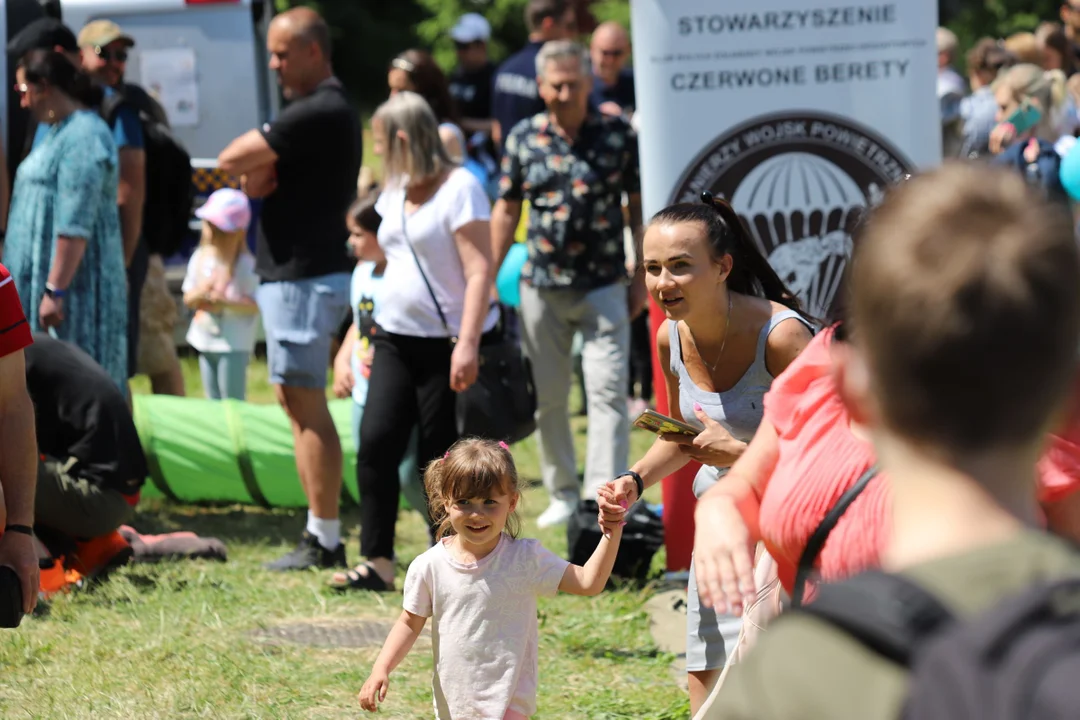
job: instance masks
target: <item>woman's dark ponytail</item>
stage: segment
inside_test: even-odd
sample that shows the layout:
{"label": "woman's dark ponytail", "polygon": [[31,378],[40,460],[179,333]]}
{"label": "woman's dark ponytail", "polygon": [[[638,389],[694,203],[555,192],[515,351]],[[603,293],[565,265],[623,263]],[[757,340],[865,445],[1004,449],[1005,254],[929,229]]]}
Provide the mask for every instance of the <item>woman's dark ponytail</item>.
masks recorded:
{"label": "woman's dark ponytail", "polygon": [[727,201],[715,198],[707,191],[702,193],[702,202],[714,209],[727,229],[726,236],[728,247],[717,247],[717,249],[731,254],[734,262],[728,281],[730,289],[745,295],[761,296],[802,313],[800,301],[787,287],[755,244],[746,225]]}
{"label": "woman's dark ponytail", "polygon": [[95,107],[100,105],[103,99],[103,90],[95,85],[90,76],[70,61],[67,56],[54,50],[44,49],[36,49],[29,52],[21,59],[20,64],[24,69],[27,82],[51,86],[87,107]]}

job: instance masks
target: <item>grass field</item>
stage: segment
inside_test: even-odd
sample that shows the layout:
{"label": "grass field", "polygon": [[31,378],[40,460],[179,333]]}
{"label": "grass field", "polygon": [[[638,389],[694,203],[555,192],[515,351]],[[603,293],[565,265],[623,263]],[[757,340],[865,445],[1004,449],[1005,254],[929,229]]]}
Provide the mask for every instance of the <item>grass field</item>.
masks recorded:
{"label": "grass field", "polygon": [[[229,562],[128,566],[100,587],[55,599],[44,616],[27,620],[17,632],[0,632],[0,718],[349,718],[361,715],[354,699],[377,653],[386,628],[374,626],[375,644],[360,649],[307,647],[281,640],[282,626],[315,626],[328,641],[358,634],[359,622],[390,623],[400,611],[400,593],[338,595],[325,588],[325,573],[269,574],[258,567],[290,547],[303,527],[303,513],[236,507],[199,508],[143,502],[135,525],[144,533],[185,529],[222,538],[229,547]],[[688,717],[688,700],[669,675],[670,656],[658,652],[650,637],[643,603],[651,589],[623,588],[592,599],[564,596],[540,602],[540,693],[538,718],[566,718],[658,720]],[[432,718],[430,699],[431,644],[424,638],[394,675],[381,717]],[[537,530],[534,520],[545,504],[544,492],[532,486],[524,497],[525,536],[540,536],[551,550],[565,554],[565,533]],[[400,573],[427,542],[423,525],[413,513],[403,513],[399,527]],[[249,372],[250,400],[267,403],[271,398],[264,364],[255,362]],[[537,480],[536,448],[530,439],[514,449],[524,479]],[[202,395],[195,361],[184,358],[188,394]],[[357,560],[357,517],[347,516],[349,560]],[[650,438],[635,432],[633,457],[642,453]],[[584,441],[584,419],[574,418],[577,440]]]}

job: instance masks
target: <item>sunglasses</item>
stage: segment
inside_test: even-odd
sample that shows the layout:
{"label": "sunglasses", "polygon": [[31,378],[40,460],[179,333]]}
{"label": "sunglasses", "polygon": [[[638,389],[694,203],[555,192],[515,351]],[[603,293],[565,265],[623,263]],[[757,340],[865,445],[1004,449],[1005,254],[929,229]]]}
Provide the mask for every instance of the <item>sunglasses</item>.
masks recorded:
{"label": "sunglasses", "polygon": [[129,52],[125,49],[110,50],[106,48],[99,47],[95,47],[95,54],[106,62],[117,61],[115,62],[125,63],[129,57]]}
{"label": "sunglasses", "polygon": [[619,58],[626,54],[626,51],[622,49],[618,49],[616,50],[601,50],[599,51],[602,56],[606,58]]}

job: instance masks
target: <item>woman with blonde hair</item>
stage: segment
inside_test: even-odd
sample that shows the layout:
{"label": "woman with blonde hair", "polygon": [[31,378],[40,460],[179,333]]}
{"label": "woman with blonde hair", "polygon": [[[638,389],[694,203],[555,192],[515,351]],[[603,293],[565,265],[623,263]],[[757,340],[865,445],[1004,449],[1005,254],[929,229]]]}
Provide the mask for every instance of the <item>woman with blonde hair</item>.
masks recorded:
{"label": "woman with blonde hair", "polygon": [[994,160],[995,164],[1011,167],[1022,173],[1029,183],[1038,187],[1050,198],[1066,202],[1067,197],[1059,179],[1060,157],[1053,144],[1059,139],[1066,108],[1066,79],[1060,70],[1044,70],[1038,65],[1024,63],[1015,66],[1000,74],[993,85],[994,95],[998,105],[997,125],[991,133],[989,141],[990,151],[997,156]]}
{"label": "woman with blonde hair", "polygon": [[361,422],[357,469],[361,503],[361,554],[366,560],[354,570],[336,575],[335,584],[343,589],[392,590],[395,582],[394,543],[400,488],[398,469],[414,426],[419,426],[418,466],[422,467],[448,450],[458,439],[455,417],[456,393],[466,390],[478,377],[480,343],[495,340],[498,309],[489,303],[491,284],[490,202],[474,176],[451,161],[439,137],[438,122],[427,102],[418,94],[402,90],[377,109],[372,122],[376,153],[383,156],[387,183],[374,208],[382,219],[376,236],[387,260],[383,281],[390,295],[375,307],[374,321],[380,330],[373,337],[374,353],[364,416]]}

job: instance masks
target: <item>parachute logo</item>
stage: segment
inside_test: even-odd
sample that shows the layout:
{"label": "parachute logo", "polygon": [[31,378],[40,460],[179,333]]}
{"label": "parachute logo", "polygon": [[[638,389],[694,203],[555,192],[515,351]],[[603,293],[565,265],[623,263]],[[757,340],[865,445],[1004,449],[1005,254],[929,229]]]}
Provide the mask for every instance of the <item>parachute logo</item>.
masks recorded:
{"label": "parachute logo", "polygon": [[721,135],[689,166],[673,195],[672,202],[695,202],[703,189],[728,199],[750,230],[755,241],[790,289],[800,297],[808,314],[827,318],[836,298],[853,246],[851,234],[865,210],[879,203],[885,187],[902,179],[910,170],[910,163],[878,136],[844,118],[807,112],[782,114],[756,119]]}

